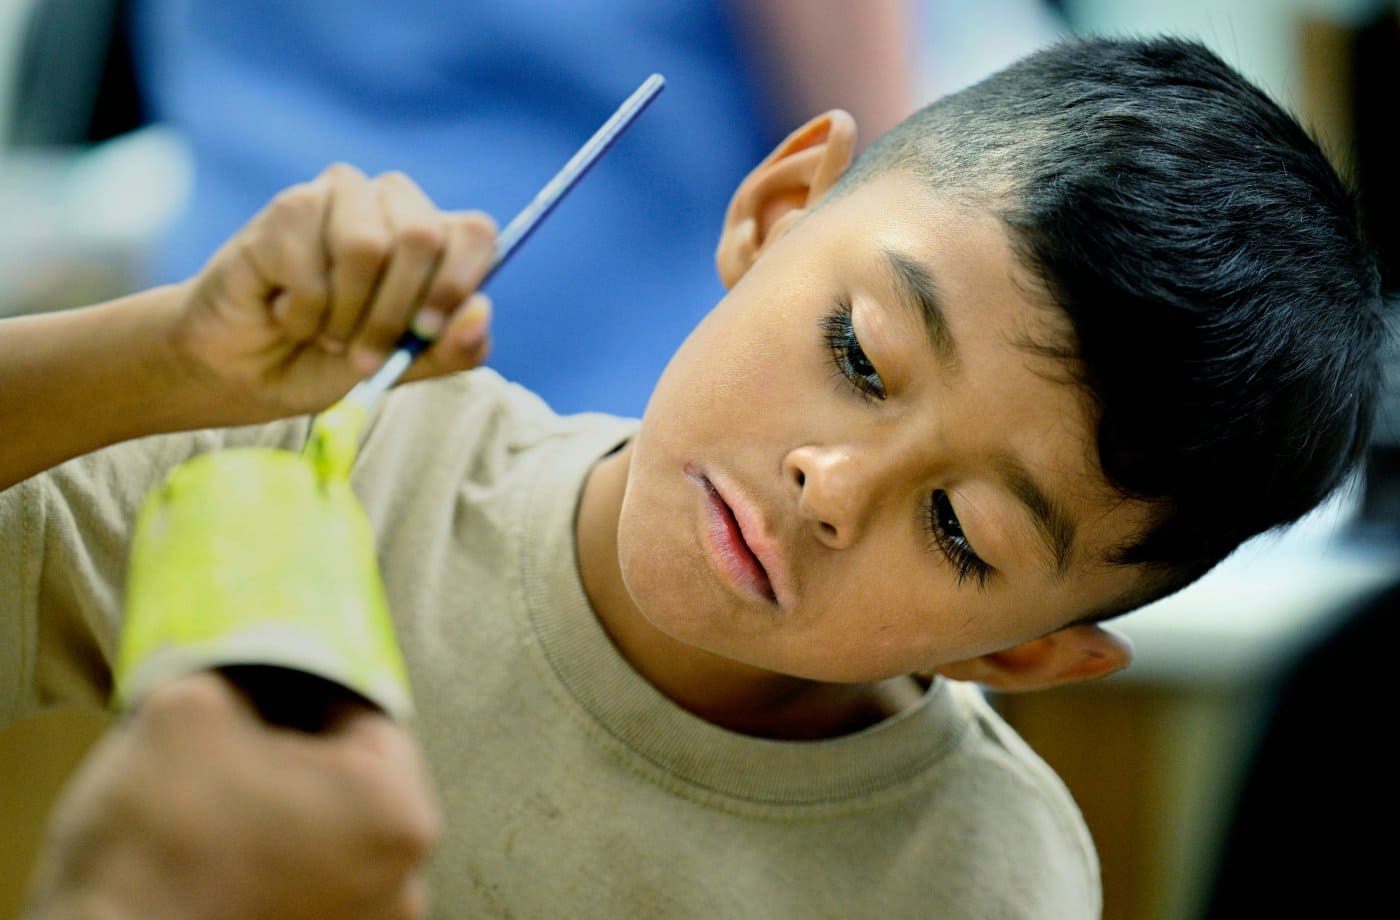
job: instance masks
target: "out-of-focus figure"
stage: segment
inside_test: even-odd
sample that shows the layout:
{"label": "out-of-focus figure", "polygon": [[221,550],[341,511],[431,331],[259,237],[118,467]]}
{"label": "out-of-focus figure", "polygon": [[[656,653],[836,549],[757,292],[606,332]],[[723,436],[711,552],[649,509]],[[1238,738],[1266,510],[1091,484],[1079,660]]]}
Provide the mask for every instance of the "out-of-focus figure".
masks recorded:
{"label": "out-of-focus figure", "polygon": [[810,1],[654,3],[649,0],[522,0],[510,3],[350,0],[247,0],[133,0],[129,13],[138,78],[151,117],[172,124],[188,141],[196,168],[192,196],[160,256],[157,280],[185,277],[274,190],[316,174],[328,161],[346,160],[371,173],[399,169],[412,174],[442,207],[480,208],[503,220],[521,207],[612,109],[651,71],[667,76],[667,92],[530,243],[529,251],[491,282],[498,309],[492,366],[536,390],[562,412],[586,407],[637,415],[668,354],[722,292],[712,270],[692,254],[711,248],[729,191],[787,127],[826,107],[850,108],[873,139],[912,108],[912,12],[902,0],[854,4],[825,0],[826,16],[810,16]]}

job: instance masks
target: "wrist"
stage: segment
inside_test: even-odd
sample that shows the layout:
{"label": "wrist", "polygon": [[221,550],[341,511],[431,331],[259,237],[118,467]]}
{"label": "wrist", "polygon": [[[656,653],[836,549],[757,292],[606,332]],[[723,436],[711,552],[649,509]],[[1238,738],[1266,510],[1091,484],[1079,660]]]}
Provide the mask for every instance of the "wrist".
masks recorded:
{"label": "wrist", "polygon": [[148,302],[145,319],[151,346],[146,355],[150,380],[162,393],[169,416],[162,421],[162,427],[172,431],[233,425],[245,420],[236,408],[244,401],[234,387],[223,378],[193,344],[189,328],[189,303],[196,293],[197,279],[191,279],[151,291],[155,296]]}
{"label": "wrist", "polygon": [[190,286],[188,282],[155,288],[96,308],[109,313],[112,338],[106,352],[124,355],[121,383],[108,395],[109,416],[125,427],[109,433],[107,441],[115,441],[152,434],[230,424],[221,417],[229,404],[217,378],[181,344],[181,321]]}
{"label": "wrist", "polygon": [[141,355],[139,371],[146,394],[142,404],[152,410],[132,416],[140,419],[145,430],[137,434],[241,425],[266,421],[288,414],[268,407],[256,400],[253,386],[239,386],[236,380],[218,370],[194,343],[195,338],[190,331],[190,302],[197,292],[197,277],[135,296],[140,300],[140,315],[135,324],[138,341],[133,343],[133,353]]}

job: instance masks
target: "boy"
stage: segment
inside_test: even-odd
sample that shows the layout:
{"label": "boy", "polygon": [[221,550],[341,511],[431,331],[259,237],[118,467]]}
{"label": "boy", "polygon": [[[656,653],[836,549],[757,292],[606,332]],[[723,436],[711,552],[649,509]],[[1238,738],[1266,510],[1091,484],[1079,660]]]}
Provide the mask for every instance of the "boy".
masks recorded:
{"label": "boy", "polygon": [[[1318,149],[1287,116],[1204,49],[1184,42],[1078,41],[1048,50],[909,119],[849,169],[856,126],[832,112],[799,129],[741,183],[725,219],[716,261],[729,293],[683,344],[657,385],[640,426],[593,415],[563,419],[485,370],[397,392],[365,439],[354,481],[378,534],[385,579],[418,695],[422,736],[449,830],[433,871],[435,903],[448,914],[627,916],[1093,916],[1099,907],[1093,846],[1061,785],[960,679],[1017,691],[1100,676],[1127,665],[1130,650],[1097,622],[1189,583],[1250,535],[1300,515],[1340,483],[1364,447],[1376,385],[1378,279],[1356,229],[1352,201]],[[490,227],[478,217],[440,217],[407,181],[340,169],[281,197],[189,283],[75,314],[30,319],[6,329],[4,483],[137,434],[281,419],[325,407],[379,362],[417,309],[444,329],[415,371],[422,378],[474,366],[483,356],[485,301],[468,299],[490,251]],[[252,428],[136,440],[68,464],[0,495],[8,555],[3,575],[7,715],[60,695],[102,702],[131,511],[166,469],[197,451],[248,442],[297,447],[307,428],[301,419]]]}

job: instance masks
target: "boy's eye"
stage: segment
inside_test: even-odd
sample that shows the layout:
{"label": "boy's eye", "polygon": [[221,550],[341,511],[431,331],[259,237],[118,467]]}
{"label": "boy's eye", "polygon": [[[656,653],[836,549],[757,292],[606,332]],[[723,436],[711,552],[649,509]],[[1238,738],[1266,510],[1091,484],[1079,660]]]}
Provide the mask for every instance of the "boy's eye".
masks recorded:
{"label": "boy's eye", "polygon": [[879,374],[863,350],[852,324],[852,308],[850,303],[843,299],[837,299],[833,309],[821,321],[825,341],[837,370],[856,390],[864,399],[883,400],[887,397],[885,386]]}
{"label": "boy's eye", "polygon": [[985,587],[991,572],[991,567],[976,554],[967,539],[946,492],[937,489],[931,495],[928,513],[928,529],[935,544],[954,567],[958,583],[962,583],[970,577],[976,580],[978,587]]}

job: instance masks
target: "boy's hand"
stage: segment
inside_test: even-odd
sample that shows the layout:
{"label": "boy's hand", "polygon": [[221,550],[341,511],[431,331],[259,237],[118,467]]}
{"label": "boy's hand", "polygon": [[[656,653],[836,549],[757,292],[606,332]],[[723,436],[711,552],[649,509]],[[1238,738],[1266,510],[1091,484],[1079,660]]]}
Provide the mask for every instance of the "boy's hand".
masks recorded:
{"label": "boy's hand", "polygon": [[104,737],[66,788],[52,817],[33,879],[28,920],[233,917],[246,918],[402,918],[426,916],[427,900],[420,869],[438,834],[440,820],[418,747],[404,730],[382,715],[362,706],[348,707],[326,731],[313,735],[266,725],[231,684],[211,672],[177,679],[151,693],[139,708]]}
{"label": "boy's hand", "polygon": [[186,284],[173,338],[178,357],[223,400],[232,400],[244,422],[320,410],[342,396],[356,382],[376,370],[411,325],[437,339],[404,377],[411,380],[466,369],[481,363],[486,353],[489,302],[475,291],[494,254],[495,226],[486,214],[443,214],[405,175],[391,172],[370,180],[353,167],[336,164],[312,182],[287,189],[219,250],[200,274]]}

